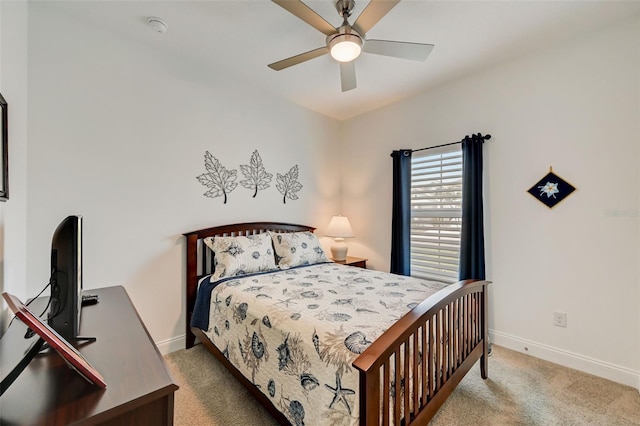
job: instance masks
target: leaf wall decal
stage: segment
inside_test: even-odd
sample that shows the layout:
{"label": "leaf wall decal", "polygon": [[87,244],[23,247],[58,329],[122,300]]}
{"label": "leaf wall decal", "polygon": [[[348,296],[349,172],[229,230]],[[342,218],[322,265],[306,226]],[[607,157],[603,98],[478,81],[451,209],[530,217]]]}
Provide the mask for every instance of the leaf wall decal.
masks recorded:
{"label": "leaf wall decal", "polygon": [[244,187],[248,189],[254,190],[253,197],[254,199],[256,197],[258,190],[263,190],[268,188],[273,176],[271,173],[267,173],[265,169],[261,158],[257,150],[255,150],[252,155],[249,165],[240,165],[241,170],[246,179],[239,182]]}
{"label": "leaf wall decal", "polygon": [[297,181],[298,177],[298,165],[294,165],[286,174],[282,175],[278,173],[277,176],[277,182],[276,186],[278,190],[283,196],[283,203],[287,204],[286,203],[286,199],[296,200],[299,198],[297,194],[302,188],[304,186]]}
{"label": "leaf wall decal", "polygon": [[235,181],[237,177],[237,170],[235,169],[229,171],[225,167],[221,165],[218,159],[212,156],[212,154],[207,151],[205,153],[205,166],[207,173],[197,176],[198,182],[210,189],[202,195],[212,198],[224,196],[224,205],[227,201],[227,194],[231,192],[237,187],[237,183]]}

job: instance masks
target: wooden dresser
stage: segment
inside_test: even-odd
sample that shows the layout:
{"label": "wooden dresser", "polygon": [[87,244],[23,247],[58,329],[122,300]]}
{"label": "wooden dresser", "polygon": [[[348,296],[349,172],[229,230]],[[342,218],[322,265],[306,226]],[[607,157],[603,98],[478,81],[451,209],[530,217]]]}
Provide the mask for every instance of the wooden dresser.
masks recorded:
{"label": "wooden dresser", "polygon": [[[119,286],[86,291],[99,296],[99,303],[82,308],[80,334],[97,338],[96,342],[74,345],[103,377],[107,385],[106,389],[100,389],[86,381],[77,373],[69,368],[57,353],[48,351],[35,357],[27,367],[0,398],[0,424],[15,425],[22,424],[35,425],[39,424],[56,425],[78,424],[83,425],[173,425],[174,393],[178,388],[168,372],[161,356],[123,287]],[[0,355],[4,369],[16,364],[21,352],[38,336],[29,339],[24,338],[26,326],[16,318],[0,341]],[[29,309],[36,314],[40,314],[46,305],[46,298],[36,300]]]}

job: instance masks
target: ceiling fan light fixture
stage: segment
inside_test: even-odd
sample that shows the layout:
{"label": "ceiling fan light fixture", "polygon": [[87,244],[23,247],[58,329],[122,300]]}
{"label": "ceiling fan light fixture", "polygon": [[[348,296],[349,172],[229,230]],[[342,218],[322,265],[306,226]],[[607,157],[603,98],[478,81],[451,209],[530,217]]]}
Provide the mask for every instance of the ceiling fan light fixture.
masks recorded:
{"label": "ceiling fan light fixture", "polygon": [[330,54],[337,62],[348,62],[352,61],[358,57],[362,50],[362,40],[359,36],[352,34],[341,34],[333,38],[329,43]]}

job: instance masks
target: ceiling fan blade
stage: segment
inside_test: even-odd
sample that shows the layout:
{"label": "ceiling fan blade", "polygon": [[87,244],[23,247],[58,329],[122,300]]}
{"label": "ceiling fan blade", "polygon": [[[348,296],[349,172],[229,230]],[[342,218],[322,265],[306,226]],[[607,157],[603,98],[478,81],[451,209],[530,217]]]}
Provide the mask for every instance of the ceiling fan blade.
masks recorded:
{"label": "ceiling fan blade", "polygon": [[399,0],[371,0],[356,20],[353,26],[360,34],[365,34],[383,17],[394,7],[401,1]]}
{"label": "ceiling fan blade", "polygon": [[336,33],[337,32],[335,28],[323,18],[301,1],[299,0],[272,0],[272,1],[318,30],[328,36]]}
{"label": "ceiling fan blade", "polygon": [[425,60],[434,48],[434,44],[428,44],[405,42],[381,40],[366,40],[363,49],[364,52],[412,60],[419,61]]}
{"label": "ceiling fan blade", "polygon": [[323,55],[328,53],[328,49],[327,46],[316,49],[300,54],[294,56],[268,65],[271,68],[277,71],[290,67],[315,58]]}
{"label": "ceiling fan blade", "polygon": [[341,83],[342,93],[356,88],[356,82],[355,61],[351,61],[349,62],[341,62],[340,65]]}

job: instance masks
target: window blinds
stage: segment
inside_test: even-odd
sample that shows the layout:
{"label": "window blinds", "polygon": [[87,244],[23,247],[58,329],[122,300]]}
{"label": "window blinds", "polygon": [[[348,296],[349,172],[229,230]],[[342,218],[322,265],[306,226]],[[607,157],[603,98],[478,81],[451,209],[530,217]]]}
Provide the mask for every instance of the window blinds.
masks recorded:
{"label": "window blinds", "polygon": [[436,149],[412,153],[411,205],[411,275],[417,277],[452,282],[457,281],[460,243],[462,196],[462,154],[459,144]]}

